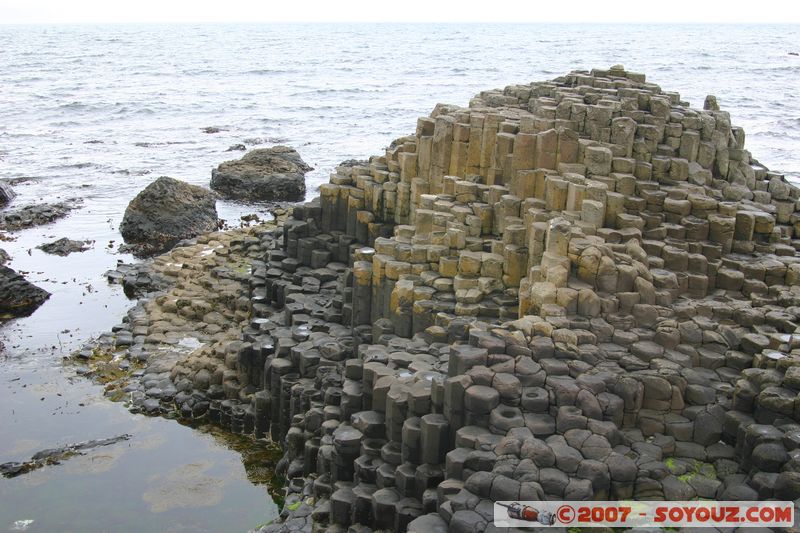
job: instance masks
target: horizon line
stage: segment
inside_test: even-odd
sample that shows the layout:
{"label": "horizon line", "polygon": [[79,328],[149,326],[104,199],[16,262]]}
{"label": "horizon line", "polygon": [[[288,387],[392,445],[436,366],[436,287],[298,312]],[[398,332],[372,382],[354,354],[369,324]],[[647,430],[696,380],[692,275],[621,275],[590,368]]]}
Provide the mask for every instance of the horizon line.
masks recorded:
{"label": "horizon line", "polygon": [[641,25],[691,25],[748,26],[770,25],[783,26],[800,26],[800,22],[772,21],[759,21],[755,22],[739,21],[680,21],[676,20],[672,21],[637,20],[627,21],[565,21],[561,20],[543,21],[479,21],[475,20],[455,21],[427,21],[405,20],[396,21],[376,20],[337,20],[331,21],[313,20],[307,21],[291,19],[285,20],[265,20],[261,21],[243,20],[227,20],[223,21],[201,20],[144,20],[122,21],[117,20],[93,21],[0,21],[0,26],[17,26],[56,25],[60,26],[81,25],[133,25],[150,24],[154,25],[167,24],[218,25],[232,24],[241,25],[269,25],[286,24],[309,25],[360,24],[390,25],[395,24],[444,25],[487,25],[491,24],[514,25],[533,25],[550,24],[572,26],[591,24],[596,25],[611,25],[618,26]]}

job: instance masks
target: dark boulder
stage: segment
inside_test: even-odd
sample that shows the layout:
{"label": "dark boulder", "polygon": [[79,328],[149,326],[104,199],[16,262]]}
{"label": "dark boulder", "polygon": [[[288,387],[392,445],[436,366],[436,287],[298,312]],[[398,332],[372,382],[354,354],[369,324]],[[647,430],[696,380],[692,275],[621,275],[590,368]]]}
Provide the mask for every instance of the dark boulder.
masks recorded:
{"label": "dark boulder", "polygon": [[0,314],[13,317],[26,316],[32,313],[49,298],[50,293],[30,283],[15,271],[5,266],[0,266]]}
{"label": "dark boulder", "polygon": [[246,154],[239,160],[223,162],[217,169],[212,171],[211,188],[227,198],[251,201],[303,201],[306,191],[304,174],[313,169],[304,162],[293,148],[285,146],[273,146],[275,147],[254,150]]}
{"label": "dark boulder", "polygon": [[215,205],[217,197],[209,190],[167,177],[160,177],[145,188],[129,203],[120,226],[120,231],[130,250],[137,255],[151,255],[167,251],[180,241],[198,236],[218,229],[218,218]]}
{"label": "dark boulder", "polygon": [[7,184],[3,182],[0,182],[0,207],[4,207],[8,205],[15,196],[15,194],[11,187]]}

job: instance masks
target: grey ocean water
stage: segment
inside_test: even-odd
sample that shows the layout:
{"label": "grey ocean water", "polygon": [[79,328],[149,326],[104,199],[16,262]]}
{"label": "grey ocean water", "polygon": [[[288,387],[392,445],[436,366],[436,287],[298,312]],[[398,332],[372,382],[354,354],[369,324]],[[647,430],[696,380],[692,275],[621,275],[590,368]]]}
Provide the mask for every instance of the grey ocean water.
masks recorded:
{"label": "grey ocean water", "polygon": [[[226,25],[0,26],[0,178],[35,178],[16,186],[16,205],[70,197],[83,197],[83,208],[55,224],[18,233],[16,241],[0,243],[13,257],[11,265],[54,294],[31,318],[14,321],[0,328],[6,351],[0,358],[0,462],[25,458],[38,449],[126,432],[135,434],[128,453],[114,452],[87,458],[95,467],[56,467],[26,480],[0,481],[0,531],[13,527],[16,520],[33,520],[28,530],[99,531],[231,531],[244,529],[275,514],[264,489],[250,486],[236,454],[204,435],[170,422],[133,417],[100,397],[103,391],[71,376],[58,364],[63,354],[118,322],[129,304],[116,288],[106,286],[102,272],[131,257],[114,253],[120,240],[117,229],[128,200],[157,176],[166,175],[207,186],[213,166],[242,154],[225,150],[240,142],[250,148],[281,143],[294,146],[315,169],[307,176],[310,197],[339,161],[377,154],[396,137],[414,132],[416,120],[440,102],[464,105],[480,90],[552,78],[571,70],[622,64],[698,106],[711,93],[748,134],[747,145],[757,159],[771,169],[800,176],[800,56],[800,26],[655,25],[651,26],[575,25]],[[48,257],[34,247],[63,236],[97,240],[93,251],[64,258]],[[194,484],[206,487],[201,506],[190,497],[170,499],[172,506],[154,505],[177,487]],[[263,208],[219,202],[220,215],[230,221]],[[205,127],[220,127],[220,133],[203,133]]]}

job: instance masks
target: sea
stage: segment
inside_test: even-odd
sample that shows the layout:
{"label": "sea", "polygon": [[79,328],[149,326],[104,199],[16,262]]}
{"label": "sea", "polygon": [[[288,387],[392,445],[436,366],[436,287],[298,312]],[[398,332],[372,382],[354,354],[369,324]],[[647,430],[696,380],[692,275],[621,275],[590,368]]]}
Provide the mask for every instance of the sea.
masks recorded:
{"label": "sea", "polygon": [[[800,25],[412,24],[0,25],[0,179],[12,180],[17,195],[11,207],[80,197],[82,205],[62,221],[1,236],[0,247],[11,255],[10,266],[54,295],[31,316],[0,325],[0,453],[0,462],[23,460],[42,449],[129,432],[131,440],[11,480],[0,479],[0,531],[244,531],[276,517],[277,508],[262,484],[252,482],[241,447],[207,431],[190,428],[173,421],[134,415],[103,397],[102,390],[62,364],[63,357],[120,321],[131,302],[102,274],[133,257],[120,252],[119,225],[127,203],[152,180],[164,175],[207,187],[213,167],[244,154],[231,147],[260,148],[281,144],[293,146],[314,169],[306,177],[310,199],[340,161],[378,154],[396,138],[414,132],[417,118],[429,114],[437,103],[464,105],[480,90],[550,79],[571,71],[625,65],[699,108],[710,93],[747,133],[746,146],[759,162],[793,180],[800,178]],[[50,256],[35,247],[62,237],[94,241],[92,249],[65,257]],[[218,201],[218,212],[232,227],[251,212],[268,218],[268,206]]]}

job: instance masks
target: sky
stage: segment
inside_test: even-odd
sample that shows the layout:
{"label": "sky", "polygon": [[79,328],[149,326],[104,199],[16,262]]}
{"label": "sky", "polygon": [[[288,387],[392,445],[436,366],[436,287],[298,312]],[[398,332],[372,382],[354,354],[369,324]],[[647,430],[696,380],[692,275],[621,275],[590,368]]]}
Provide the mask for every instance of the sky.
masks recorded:
{"label": "sky", "polygon": [[739,6],[737,1],[669,0],[662,2],[651,0],[504,0],[497,2],[466,0],[404,0],[397,2],[381,0],[109,0],[0,0],[0,23],[24,24],[29,23],[242,22],[569,22],[635,23],[639,22],[800,23],[800,8],[793,6],[794,2],[783,0],[759,0],[756,7],[748,2],[747,7]]}

